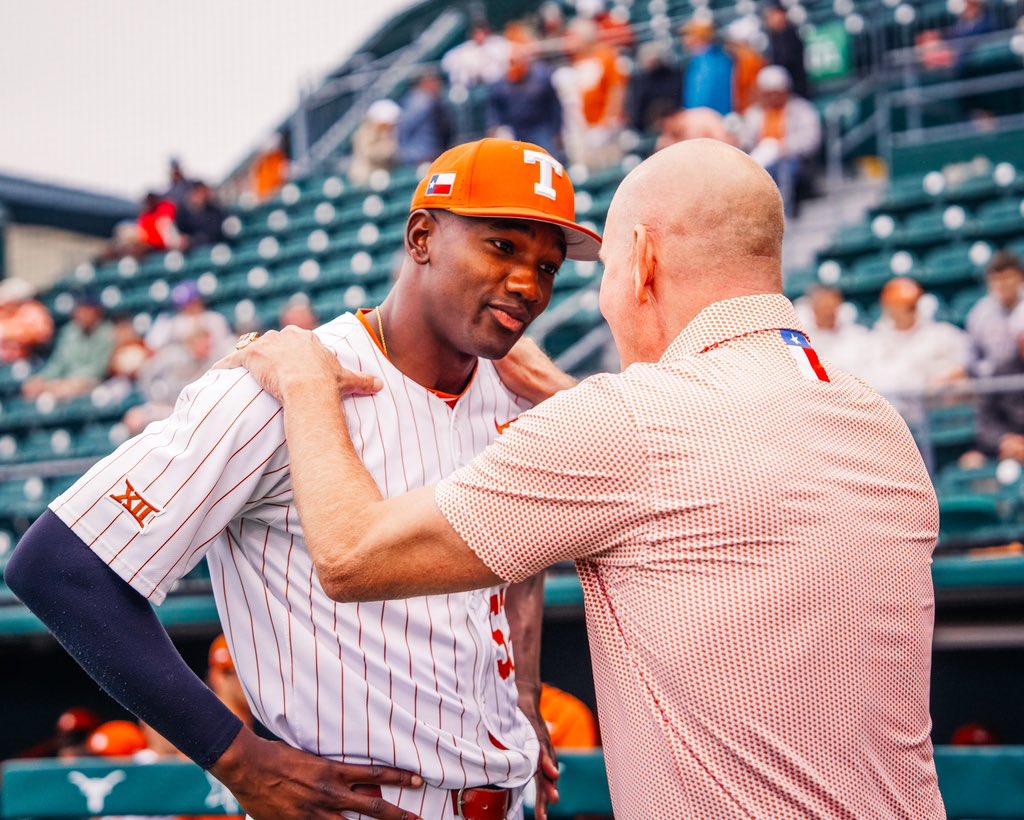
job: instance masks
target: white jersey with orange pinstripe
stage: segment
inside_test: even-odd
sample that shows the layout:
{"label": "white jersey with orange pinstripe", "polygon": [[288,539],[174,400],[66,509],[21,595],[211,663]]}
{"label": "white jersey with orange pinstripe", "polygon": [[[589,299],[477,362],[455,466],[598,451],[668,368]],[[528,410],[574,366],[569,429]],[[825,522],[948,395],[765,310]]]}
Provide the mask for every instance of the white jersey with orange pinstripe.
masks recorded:
{"label": "white jersey with orange pinstripe", "polygon": [[[428,784],[448,789],[492,783],[512,787],[527,783],[535,771],[538,745],[532,728],[519,710],[502,588],[379,603],[336,604],[324,594],[306,546],[293,498],[281,406],[243,370],[212,371],[184,390],[172,415],[119,448],[52,503],[50,508],[109,566],[148,599],[159,605],[175,582],[207,555],[218,611],[253,712],[271,730],[295,747],[349,762],[391,765],[421,773]],[[345,400],[349,427],[363,460],[385,495],[398,495],[436,482],[478,454],[527,405],[503,387],[491,362],[480,360],[472,384],[453,407],[402,374],[386,359],[355,315],[345,314],[316,331],[347,368],[380,376],[386,385],[379,395]],[[440,802],[446,793],[430,789],[400,796],[401,806],[427,816],[448,816],[447,809],[422,804],[429,792]],[[395,803],[398,796],[385,788],[384,797]]]}

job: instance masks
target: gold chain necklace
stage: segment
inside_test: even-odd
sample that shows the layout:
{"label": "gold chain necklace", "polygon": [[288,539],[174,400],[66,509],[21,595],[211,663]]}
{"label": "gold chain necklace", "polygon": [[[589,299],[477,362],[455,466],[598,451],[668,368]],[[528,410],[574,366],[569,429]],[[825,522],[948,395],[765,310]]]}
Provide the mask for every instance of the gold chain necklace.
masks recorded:
{"label": "gold chain necklace", "polygon": [[389,356],[382,323],[380,307],[378,306],[375,310],[377,321],[380,340],[382,348],[386,358],[389,358]]}

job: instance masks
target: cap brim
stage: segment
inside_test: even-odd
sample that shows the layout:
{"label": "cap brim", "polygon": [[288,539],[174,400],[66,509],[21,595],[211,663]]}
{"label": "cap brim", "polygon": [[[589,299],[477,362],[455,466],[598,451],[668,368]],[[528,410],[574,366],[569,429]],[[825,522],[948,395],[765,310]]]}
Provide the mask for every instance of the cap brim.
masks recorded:
{"label": "cap brim", "polygon": [[598,261],[602,240],[600,235],[576,223],[558,218],[544,212],[525,209],[511,210],[500,207],[491,207],[487,208],[445,208],[456,215],[471,217],[504,218],[541,222],[558,226],[563,230],[567,247],[566,258],[576,261]]}

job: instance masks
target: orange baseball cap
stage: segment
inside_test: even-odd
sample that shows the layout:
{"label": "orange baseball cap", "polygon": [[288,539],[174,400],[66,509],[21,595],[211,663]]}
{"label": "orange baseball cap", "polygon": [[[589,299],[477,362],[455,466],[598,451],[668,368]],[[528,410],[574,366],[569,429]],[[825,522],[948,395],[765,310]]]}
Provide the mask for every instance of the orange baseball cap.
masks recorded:
{"label": "orange baseball cap", "polygon": [[209,649],[208,664],[211,669],[217,669],[234,672],[235,668],[228,646],[225,636],[221,634],[212,642]]}
{"label": "orange baseball cap", "polygon": [[567,246],[567,258],[582,261],[596,261],[602,240],[597,233],[575,222],[575,190],[563,166],[542,147],[529,143],[493,138],[485,139],[457,146],[445,152],[433,162],[425,178],[420,182],[412,199],[410,210],[425,209],[445,210],[462,216],[523,219],[556,225],[563,230]]}
{"label": "orange baseball cap", "polygon": [[915,281],[907,277],[896,277],[887,282],[880,293],[880,302],[883,307],[897,307],[910,308],[915,306],[923,293],[921,286]]}
{"label": "orange baseball cap", "polygon": [[149,747],[143,730],[134,722],[118,720],[105,723],[96,729],[88,738],[87,747],[94,755],[106,757],[119,757],[130,756]]}

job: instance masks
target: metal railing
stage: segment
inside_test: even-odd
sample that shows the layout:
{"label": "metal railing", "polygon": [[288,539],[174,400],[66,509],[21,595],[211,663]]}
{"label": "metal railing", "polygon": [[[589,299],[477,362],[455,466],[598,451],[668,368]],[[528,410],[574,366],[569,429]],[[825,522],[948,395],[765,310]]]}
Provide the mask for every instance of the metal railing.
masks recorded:
{"label": "metal railing", "polygon": [[[846,90],[841,98],[830,104],[824,111],[826,168],[830,184],[839,180],[846,161],[874,139],[878,151],[891,167],[894,148],[928,142],[956,139],[976,134],[979,128],[971,121],[948,125],[926,126],[924,114],[930,105],[959,102],[968,97],[994,93],[1019,91],[1024,113],[1024,34],[1012,28],[958,40],[955,45],[961,54],[992,45],[1007,45],[1020,59],[1020,67],[983,76],[965,78],[954,75],[944,81],[924,83],[930,72],[922,65],[920,49],[912,45],[885,51],[873,66],[870,74]],[[986,119],[985,134],[1017,130],[1024,125],[1024,115],[1015,113]],[[906,118],[906,129],[894,130],[893,123],[899,112]],[[859,120],[859,113],[872,100],[875,111]]]}

